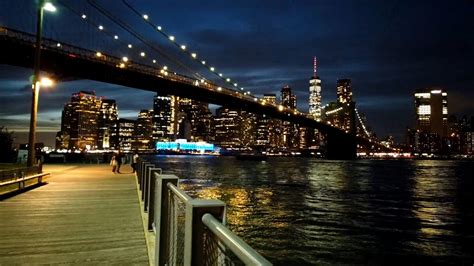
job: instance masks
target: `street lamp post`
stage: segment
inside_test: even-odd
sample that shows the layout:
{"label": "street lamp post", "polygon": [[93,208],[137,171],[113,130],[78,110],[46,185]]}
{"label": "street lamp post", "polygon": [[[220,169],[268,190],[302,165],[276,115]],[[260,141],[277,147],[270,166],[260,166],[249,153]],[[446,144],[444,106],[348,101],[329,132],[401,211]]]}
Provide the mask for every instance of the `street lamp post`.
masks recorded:
{"label": "street lamp post", "polygon": [[43,9],[53,12],[55,11],[55,7],[50,3],[44,0],[40,0],[38,6],[37,13],[36,36],[35,56],[34,61],[34,72],[32,88],[32,99],[31,108],[30,127],[29,132],[28,151],[27,166],[33,166],[35,162],[35,153],[36,131],[38,101],[40,86],[40,67],[41,47],[41,43],[43,23]]}

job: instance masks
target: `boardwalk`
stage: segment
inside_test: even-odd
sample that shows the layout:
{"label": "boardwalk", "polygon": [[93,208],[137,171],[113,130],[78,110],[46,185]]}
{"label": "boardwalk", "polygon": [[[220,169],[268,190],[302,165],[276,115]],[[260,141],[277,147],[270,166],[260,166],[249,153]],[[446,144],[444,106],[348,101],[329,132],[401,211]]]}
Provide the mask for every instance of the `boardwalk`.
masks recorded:
{"label": "boardwalk", "polygon": [[[107,165],[65,165],[50,166],[46,165],[43,171],[52,172],[52,176],[47,179],[48,184],[22,194],[0,201],[0,265],[21,264],[122,264],[149,265],[144,231],[141,218],[134,176],[130,174],[113,174]],[[131,171],[127,164],[124,171]]]}

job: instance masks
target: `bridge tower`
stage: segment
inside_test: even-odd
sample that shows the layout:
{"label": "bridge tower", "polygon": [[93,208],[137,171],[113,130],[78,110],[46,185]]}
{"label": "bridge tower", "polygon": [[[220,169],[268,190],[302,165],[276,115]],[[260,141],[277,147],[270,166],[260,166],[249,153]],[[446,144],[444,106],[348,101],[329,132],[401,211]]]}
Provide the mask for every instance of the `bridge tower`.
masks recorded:
{"label": "bridge tower", "polygon": [[326,138],[327,144],[326,143],[327,151],[327,159],[349,160],[356,159],[357,157],[356,127],[355,102],[351,101],[348,106],[349,110],[348,110],[350,122],[350,129],[348,132],[348,134],[342,131],[327,132]]}

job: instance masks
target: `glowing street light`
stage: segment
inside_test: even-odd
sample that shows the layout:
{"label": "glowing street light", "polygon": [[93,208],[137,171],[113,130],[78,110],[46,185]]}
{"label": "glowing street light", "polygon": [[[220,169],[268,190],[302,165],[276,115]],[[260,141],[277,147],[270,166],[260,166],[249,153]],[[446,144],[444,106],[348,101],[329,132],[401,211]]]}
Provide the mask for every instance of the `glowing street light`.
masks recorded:
{"label": "glowing street light", "polygon": [[27,166],[33,166],[35,162],[35,153],[36,131],[38,104],[39,93],[41,82],[39,78],[40,70],[41,44],[42,39],[43,19],[43,10],[51,12],[55,12],[56,8],[53,4],[44,0],[40,0],[37,10],[36,37],[35,55],[34,62],[34,73],[32,89],[32,97],[31,112],[29,134],[28,149]]}
{"label": "glowing street light", "polygon": [[51,79],[47,77],[43,77],[40,81],[40,87],[50,87],[54,86],[54,81]]}
{"label": "glowing street light", "polygon": [[43,9],[50,12],[54,12],[56,11],[56,7],[50,2],[46,2],[45,4],[44,2]]}

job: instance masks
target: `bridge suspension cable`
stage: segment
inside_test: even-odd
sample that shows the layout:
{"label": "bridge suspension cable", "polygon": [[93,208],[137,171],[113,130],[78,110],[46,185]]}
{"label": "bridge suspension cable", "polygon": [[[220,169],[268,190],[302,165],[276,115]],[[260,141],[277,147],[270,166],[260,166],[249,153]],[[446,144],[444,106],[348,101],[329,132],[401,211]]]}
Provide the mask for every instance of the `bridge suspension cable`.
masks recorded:
{"label": "bridge suspension cable", "polygon": [[[113,40],[122,44],[132,50],[133,46],[131,43],[129,43],[124,41],[116,34],[114,34],[106,28],[101,24],[96,23],[89,18],[88,17],[85,13],[80,13],[75,10],[70,6],[60,1],[60,4],[67,8],[70,11],[77,16],[78,16],[87,23],[96,29],[97,29],[107,35]],[[101,51],[97,51],[96,56],[100,57],[103,55]],[[126,62],[130,59],[129,58],[125,56],[121,58]],[[152,59],[152,63],[155,64],[157,63],[157,59]],[[140,55],[145,53],[144,52],[140,52]],[[161,68],[162,66],[158,64]]]}
{"label": "bridge suspension cable", "polygon": [[148,47],[152,50],[158,53],[167,59],[183,68],[188,71],[196,78],[201,79],[205,79],[201,74],[197,73],[185,64],[179,60],[169,55],[156,46],[152,44],[141,35],[131,28],[131,27],[121,20],[112,15],[111,13],[93,1],[89,0],[87,2],[100,13],[109,18],[113,22],[126,31],[139,40]]}
{"label": "bridge suspension cable", "polygon": [[364,132],[367,136],[369,138],[371,138],[371,136],[362,120],[357,109],[355,107],[355,110],[359,123],[361,126]]}
{"label": "bridge suspension cable", "polygon": [[[114,34],[106,29],[102,24],[96,23],[89,18],[86,14],[82,12],[78,12],[64,1],[59,0],[59,3],[65,7],[69,10],[74,14],[79,17],[84,21],[96,29],[107,35],[115,41],[119,42],[125,45],[129,49],[134,49],[134,47],[131,43],[125,42],[116,34]],[[148,43],[144,38],[132,30],[124,23],[120,24],[112,18],[101,12],[102,14],[106,16],[121,28],[128,32],[133,36],[150,48],[170,61],[179,65],[189,71],[189,67],[169,56],[164,52]],[[167,74],[168,68],[169,67],[158,64],[159,67],[164,74]],[[123,56],[122,59],[124,63],[129,62],[131,58],[126,57],[128,56]],[[194,76],[195,78],[202,79],[202,76],[198,75],[193,71],[190,71]],[[137,55],[142,57],[146,57],[146,52],[142,51]],[[151,63],[155,64],[157,63],[157,59],[152,59]],[[96,55],[99,57],[103,55],[99,50]]]}
{"label": "bridge suspension cable", "polygon": [[[142,19],[146,23],[170,41],[181,51],[187,55],[193,60],[199,62],[199,60],[196,52],[190,52],[187,46],[183,44],[179,44],[176,40],[175,36],[165,32],[162,26],[153,23],[149,15],[140,12],[129,3],[125,0],[121,0],[131,11]],[[212,66],[205,60],[200,60],[200,64],[204,67],[211,73],[215,75],[222,80],[228,84],[238,89],[238,83],[232,82],[231,78],[227,78],[221,73],[217,72],[216,68]],[[240,91],[244,91],[244,87],[240,87]],[[243,94],[249,94],[252,92],[248,91]]]}

